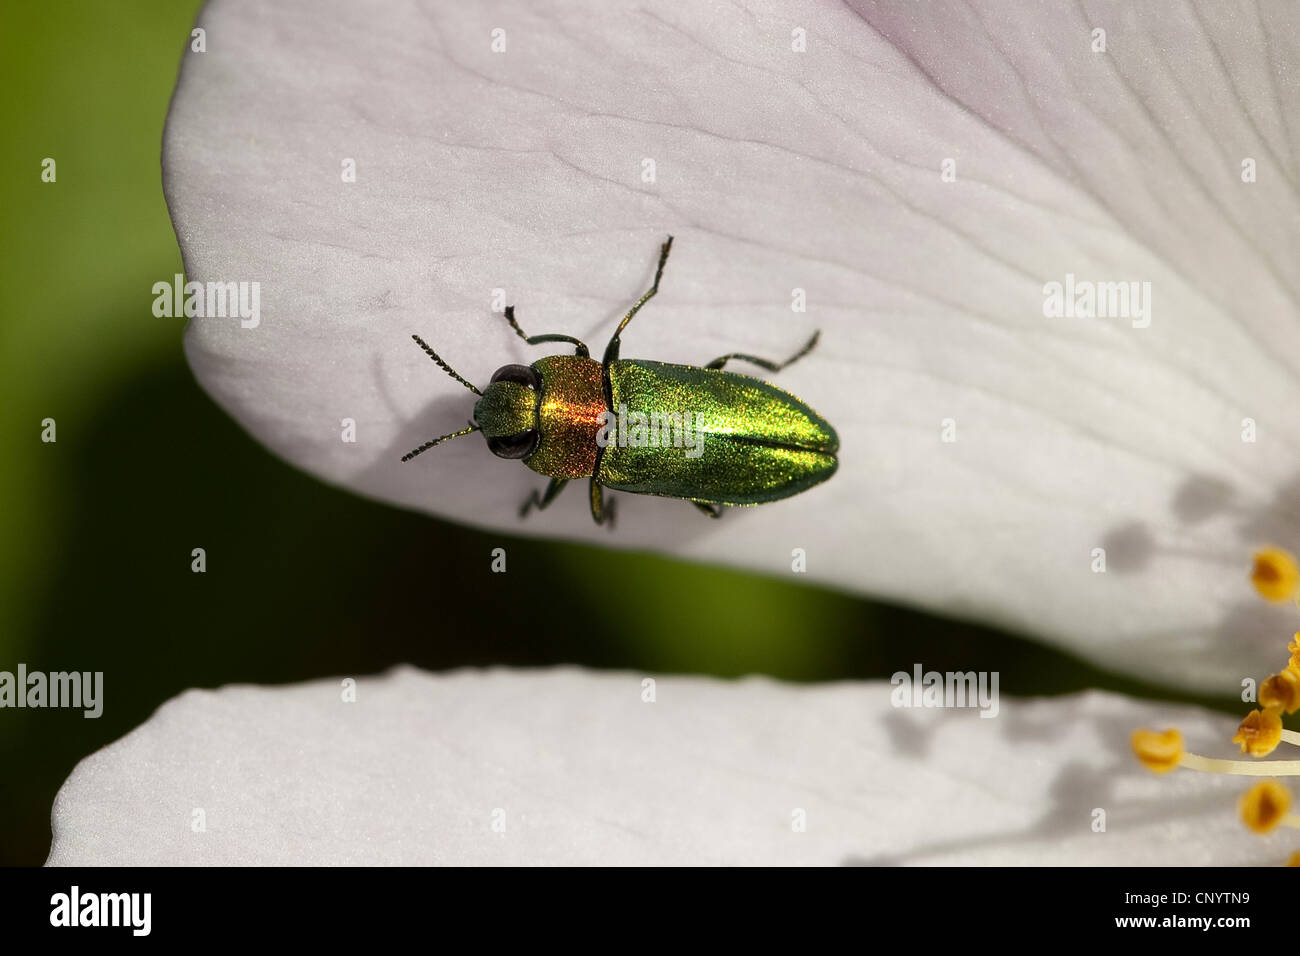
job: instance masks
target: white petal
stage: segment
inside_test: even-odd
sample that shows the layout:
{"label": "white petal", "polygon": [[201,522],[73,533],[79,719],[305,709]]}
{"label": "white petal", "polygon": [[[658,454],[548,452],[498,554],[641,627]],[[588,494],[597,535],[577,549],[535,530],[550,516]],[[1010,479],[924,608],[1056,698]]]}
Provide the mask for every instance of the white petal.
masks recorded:
{"label": "white petal", "polygon": [[[809,580],[1035,633],[1110,666],[1225,694],[1283,664],[1290,620],[1256,601],[1245,578],[1251,548],[1269,541],[1300,548],[1300,323],[1300,208],[1295,144],[1300,14],[1293,4],[960,3],[802,4],[755,0],[729,5],[506,2],[387,4],[214,0],[203,12],[209,52],[187,55],[165,137],[166,190],[191,279],[261,282],[261,326],[210,317],[189,323],[186,351],[202,385],[261,441],[308,472],[367,495],[490,528],[589,540],[788,575],[793,548],[805,548]],[[625,333],[623,355],[697,364],[734,350],[781,359],[821,327],[821,348],[775,378],[834,422],[844,443],[839,473],[827,484],[789,501],[706,520],[684,503],[622,495],[615,534],[591,525],[584,486],[521,523],[516,508],[544,479],[490,455],[475,435],[399,465],[402,452],[465,424],[474,398],[432,365],[409,340],[419,332],[461,373],[481,385],[497,366],[559,350],[525,347],[491,308],[498,288],[528,331],[576,333],[599,352],[620,316],[649,283],[658,244],[670,232],[678,237],[662,291]],[[1044,318],[1043,286],[1070,273],[1084,280],[1151,282],[1151,320]],[[1107,52],[1092,53],[1092,29],[1106,29]],[[940,181],[943,159],[956,159],[957,182]],[[342,419],[357,422],[357,442],[340,441]],[[806,290],[808,312],[791,312],[793,289]],[[1107,573],[1092,572],[1094,548],[1107,549]],[[1241,181],[1244,158],[1256,160],[1258,182]],[[1244,418],[1258,423],[1258,442],[1242,442]],[[791,51],[794,29],[807,30],[807,52]],[[343,160],[356,160],[357,182],[342,182]],[[956,421],[956,442],[940,441],[944,419]],[[655,183],[642,182],[643,160],[655,161]],[[506,52],[490,49],[496,28],[505,31]]]}
{"label": "white petal", "polygon": [[643,675],[562,670],[425,673],[405,668],[357,683],[355,703],[342,702],[340,681],[188,692],[164,705],[145,725],[79,764],[55,800],[51,865],[394,864],[842,864],[855,862],[937,864],[1255,864],[1283,862],[1296,842],[1290,835],[1254,836],[1236,820],[1236,802],[1245,780],[1183,771],[1157,777],[1142,769],[1129,753],[1128,736],[1137,725],[1180,724],[1190,744],[1227,754],[1234,723],[1231,717],[1097,693],[1039,701],[1002,700],[997,717],[984,720],[976,710],[894,709],[888,682],[800,686],[758,679],[657,678],[652,703],[643,702]]}

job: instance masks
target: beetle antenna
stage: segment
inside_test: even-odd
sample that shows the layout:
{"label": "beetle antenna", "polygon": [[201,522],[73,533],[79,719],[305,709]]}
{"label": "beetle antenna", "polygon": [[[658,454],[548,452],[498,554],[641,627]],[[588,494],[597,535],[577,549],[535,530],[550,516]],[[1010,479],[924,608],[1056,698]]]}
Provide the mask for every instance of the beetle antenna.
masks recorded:
{"label": "beetle antenna", "polygon": [[483,394],[480,390],[457,373],[429,346],[417,335],[412,334],[412,338],[426,353],[434,362],[452,377],[474,393],[479,395]]}
{"label": "beetle antenna", "polygon": [[435,446],[452,439],[464,436],[479,430],[479,425],[472,425],[465,429],[439,437],[416,448],[402,457],[401,461],[406,462],[425,451]]}

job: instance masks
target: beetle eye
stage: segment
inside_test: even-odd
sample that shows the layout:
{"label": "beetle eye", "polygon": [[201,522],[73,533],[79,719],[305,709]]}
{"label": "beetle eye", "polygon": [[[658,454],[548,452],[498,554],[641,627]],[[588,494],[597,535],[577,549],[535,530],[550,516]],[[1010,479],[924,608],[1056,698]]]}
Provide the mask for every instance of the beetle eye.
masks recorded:
{"label": "beetle eye", "polygon": [[[520,459],[528,457],[536,448],[540,439],[540,433],[538,429],[530,430],[509,436],[487,438],[487,444],[490,451],[496,456],[507,459]],[[523,366],[513,366],[519,368]]]}
{"label": "beetle eye", "polygon": [[491,383],[502,381],[512,382],[528,387],[536,391],[541,389],[541,380],[537,371],[530,366],[515,364],[501,366],[491,377]]}

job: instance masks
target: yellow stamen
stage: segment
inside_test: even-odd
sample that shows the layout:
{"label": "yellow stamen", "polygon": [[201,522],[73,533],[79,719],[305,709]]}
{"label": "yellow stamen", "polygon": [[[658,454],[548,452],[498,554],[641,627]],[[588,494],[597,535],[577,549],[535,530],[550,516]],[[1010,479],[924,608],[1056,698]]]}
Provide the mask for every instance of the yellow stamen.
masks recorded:
{"label": "yellow stamen", "polygon": [[1252,582],[1258,593],[1269,601],[1280,602],[1290,599],[1300,586],[1300,570],[1294,556],[1281,548],[1269,547],[1255,552],[1251,578]]}
{"label": "yellow stamen", "polygon": [[[1134,732],[1131,739],[1133,751],[1140,762],[1154,773],[1166,773],[1178,767],[1205,772],[1252,776],[1300,776],[1300,760],[1249,761],[1211,758],[1185,751],[1181,733],[1175,727],[1162,731],[1139,729]],[[1278,736],[1293,745],[1300,745],[1300,733],[1283,730]]]}
{"label": "yellow stamen", "polygon": [[1300,826],[1300,817],[1289,813],[1291,798],[1289,790],[1275,780],[1266,780],[1253,785],[1242,797],[1239,804],[1240,815],[1246,826],[1258,833],[1267,833],[1280,825]]}
{"label": "yellow stamen", "polygon": [[[1300,732],[1283,729],[1282,715],[1300,712],[1300,630],[1287,647],[1291,658],[1284,669],[1267,677],[1259,687],[1258,708],[1245,716],[1232,739],[1252,760],[1215,759],[1186,751],[1181,733],[1175,727],[1162,731],[1139,729],[1132,733],[1131,746],[1138,760],[1154,773],[1166,773],[1178,767],[1201,772],[1231,774],[1261,778],[1300,777],[1300,760],[1260,760],[1272,754],[1281,742],[1300,748]],[[1292,799],[1290,791],[1276,779],[1266,779],[1252,785],[1239,799],[1239,815],[1246,826],[1257,833],[1268,833],[1281,826],[1300,829],[1300,813],[1291,813]],[[1261,596],[1272,602],[1293,601],[1300,609],[1300,567],[1295,556],[1284,549],[1269,546],[1254,553],[1250,580]],[[1290,854],[1286,866],[1300,867],[1300,849]]]}
{"label": "yellow stamen", "polygon": [[1300,708],[1300,673],[1293,664],[1282,671],[1267,678],[1261,686],[1259,692],[1259,703],[1266,708],[1279,708],[1289,715]]}
{"label": "yellow stamen", "polygon": [[1252,757],[1261,758],[1271,753],[1282,740],[1282,726],[1279,708],[1271,707],[1263,710],[1252,711],[1239,725],[1237,734],[1231,739],[1238,744],[1242,753],[1249,752]]}

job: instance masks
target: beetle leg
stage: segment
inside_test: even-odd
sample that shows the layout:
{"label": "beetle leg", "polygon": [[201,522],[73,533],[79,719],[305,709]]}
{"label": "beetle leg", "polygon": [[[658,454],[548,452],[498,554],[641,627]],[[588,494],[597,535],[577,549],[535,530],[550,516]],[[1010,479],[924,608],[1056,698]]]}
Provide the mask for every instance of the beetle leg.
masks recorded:
{"label": "beetle leg", "polygon": [[618,358],[620,346],[620,336],[633,317],[644,304],[657,293],[658,287],[673,240],[671,234],[662,246],[654,281],[652,286],[633,306],[621,322],[607,346],[602,363],[606,365]]}
{"label": "beetle leg", "polygon": [[587,358],[590,354],[588,347],[580,339],[564,334],[545,334],[533,336],[529,336],[521,329],[514,316],[514,305],[505,307],[505,317],[517,335],[530,345],[536,345],[548,342],[565,342],[575,345],[577,356]]}
{"label": "beetle leg", "polygon": [[520,518],[526,517],[530,510],[535,507],[540,511],[546,508],[559,494],[567,484],[568,479],[552,478],[547,487],[545,493],[540,495],[535,488],[529,497],[520,508]]}
{"label": "beetle leg", "polygon": [[612,530],[614,523],[614,503],[612,499],[607,505],[604,501],[602,487],[594,477],[590,483],[590,497],[592,516],[597,525],[608,524]]}
{"label": "beetle leg", "polygon": [[717,519],[721,517],[722,513],[722,505],[715,503],[693,502],[691,503],[700,511],[704,514],[712,518]]}
{"label": "beetle leg", "polygon": [[729,360],[734,359],[744,360],[772,372],[777,372],[787,367],[800,358],[808,354],[817,345],[821,331],[817,331],[799,351],[783,362],[777,363],[750,355],[739,353],[731,353],[718,358],[703,367],[710,369],[722,369]]}

